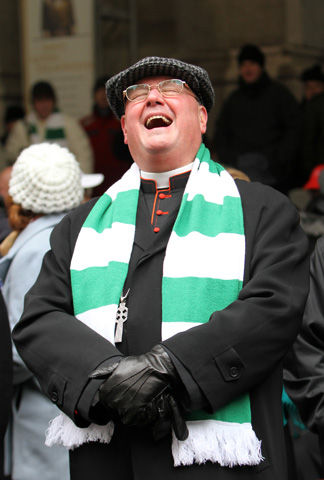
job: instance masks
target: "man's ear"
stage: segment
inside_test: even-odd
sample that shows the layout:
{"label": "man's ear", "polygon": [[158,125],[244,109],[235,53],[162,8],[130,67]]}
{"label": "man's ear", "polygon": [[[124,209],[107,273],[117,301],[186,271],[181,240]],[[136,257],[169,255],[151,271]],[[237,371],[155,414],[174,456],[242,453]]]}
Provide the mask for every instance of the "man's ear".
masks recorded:
{"label": "man's ear", "polygon": [[203,134],[205,133],[207,129],[207,125],[208,117],[207,111],[205,107],[201,105],[199,105],[199,111],[198,109],[199,118],[201,133]]}
{"label": "man's ear", "polygon": [[124,143],[126,144],[128,143],[127,138],[127,132],[125,116],[124,114],[121,118],[121,127],[123,132],[124,138]]}

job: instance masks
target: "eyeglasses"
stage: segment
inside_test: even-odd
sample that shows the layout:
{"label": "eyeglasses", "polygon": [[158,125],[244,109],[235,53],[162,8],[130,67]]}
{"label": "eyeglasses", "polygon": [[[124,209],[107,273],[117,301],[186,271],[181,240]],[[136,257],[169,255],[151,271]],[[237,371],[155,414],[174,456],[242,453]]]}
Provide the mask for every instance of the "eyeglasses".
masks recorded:
{"label": "eyeglasses", "polygon": [[160,82],[156,85],[140,84],[130,86],[125,90],[123,92],[123,97],[125,102],[125,96],[129,101],[136,102],[141,102],[145,101],[148,96],[152,88],[157,88],[161,94],[165,97],[172,97],[182,93],[184,87],[189,91],[187,93],[191,95],[198,100],[195,94],[191,90],[185,81],[178,79],[169,79],[164,81]]}

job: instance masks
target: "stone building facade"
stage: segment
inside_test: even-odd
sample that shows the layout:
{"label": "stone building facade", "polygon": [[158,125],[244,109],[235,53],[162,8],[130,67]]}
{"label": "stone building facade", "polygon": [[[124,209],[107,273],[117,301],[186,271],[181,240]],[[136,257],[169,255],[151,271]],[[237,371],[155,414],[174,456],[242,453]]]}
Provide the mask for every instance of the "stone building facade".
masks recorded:
{"label": "stone building facade", "polygon": [[[163,0],[159,3],[148,0],[88,0],[93,2],[95,13],[96,51],[96,69],[95,76],[105,73],[113,74],[140,58],[150,55],[169,56],[198,64],[208,70],[216,92],[216,103],[209,122],[213,125],[223,101],[236,85],[237,77],[237,63],[236,59],[239,48],[246,43],[253,43],[259,45],[267,56],[266,67],[270,75],[286,84],[299,100],[301,96],[301,85],[299,78],[301,72],[315,63],[324,64],[324,2],[320,0],[202,0]],[[2,0],[0,4],[0,121],[7,105],[22,101],[23,83],[21,49],[20,0]]]}

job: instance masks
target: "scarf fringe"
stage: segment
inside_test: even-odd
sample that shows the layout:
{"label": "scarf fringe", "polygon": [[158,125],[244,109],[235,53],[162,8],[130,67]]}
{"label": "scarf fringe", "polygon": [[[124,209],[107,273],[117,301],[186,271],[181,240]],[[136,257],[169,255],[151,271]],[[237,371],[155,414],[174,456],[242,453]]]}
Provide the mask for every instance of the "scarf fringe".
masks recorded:
{"label": "scarf fringe", "polygon": [[49,422],[49,427],[46,432],[46,436],[45,445],[49,447],[55,445],[61,445],[70,450],[76,448],[85,443],[92,442],[97,442],[109,444],[112,438],[114,431],[114,423],[111,421],[104,425],[91,424],[86,428],[80,428],[75,425],[71,419],[62,413]]}
{"label": "scarf fringe", "polygon": [[[258,465],[264,458],[261,452],[261,442],[257,438],[250,424],[244,424],[230,423],[212,420],[188,421],[189,437],[184,441],[178,441],[173,432],[172,445],[172,453],[175,466],[198,464],[203,464],[209,461],[219,464],[224,467],[247,466]],[[93,424],[86,428],[79,428],[65,414],[61,414],[52,420],[46,432],[46,439],[45,444],[50,447],[54,445],[61,445],[71,450],[87,442],[97,442],[109,444],[114,432],[114,424],[111,420],[107,425],[101,426]]]}
{"label": "scarf fringe", "polygon": [[230,423],[213,420],[205,420],[203,421],[188,421],[189,436],[187,440],[183,441],[178,441],[173,432],[172,447],[172,453],[174,461],[174,466],[189,465],[194,463],[203,464],[210,460],[213,463],[218,463],[224,467],[230,467],[246,465],[250,466],[259,464],[264,458],[261,452],[261,443],[256,436],[250,423],[241,424]]}

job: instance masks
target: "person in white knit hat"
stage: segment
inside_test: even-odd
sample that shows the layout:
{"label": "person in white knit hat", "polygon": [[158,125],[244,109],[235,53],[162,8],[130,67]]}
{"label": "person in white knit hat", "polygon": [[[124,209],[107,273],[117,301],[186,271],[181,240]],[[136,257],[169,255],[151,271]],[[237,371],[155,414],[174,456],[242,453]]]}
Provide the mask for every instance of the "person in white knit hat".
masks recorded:
{"label": "person in white knit hat", "polygon": [[[12,329],[22,314],[24,296],[36,279],[39,272],[44,254],[50,248],[49,239],[52,230],[68,211],[79,205],[83,199],[83,188],[81,184],[81,170],[73,154],[67,149],[55,144],[45,143],[31,146],[22,151],[13,167],[9,185],[8,215],[11,226],[19,235],[8,253],[0,261],[0,276],[3,283],[2,290]],[[44,445],[45,433],[51,418],[56,415],[57,408],[41,391],[38,383],[34,376],[27,368],[14,347],[13,351],[14,367],[14,390],[12,402],[12,421],[10,429],[12,444],[7,443],[6,454],[7,473],[17,480],[26,480],[32,478],[40,478],[44,480],[67,480],[69,476],[68,453],[62,448],[49,449]]]}

